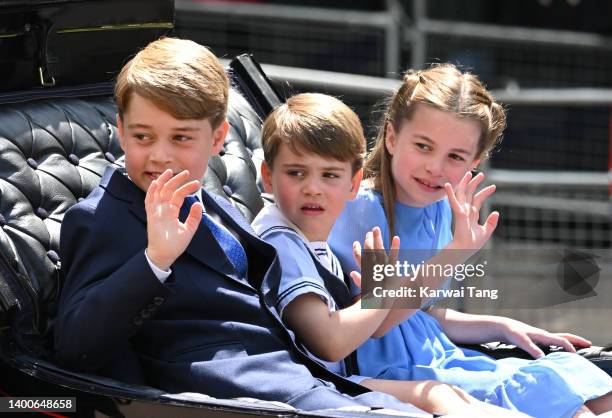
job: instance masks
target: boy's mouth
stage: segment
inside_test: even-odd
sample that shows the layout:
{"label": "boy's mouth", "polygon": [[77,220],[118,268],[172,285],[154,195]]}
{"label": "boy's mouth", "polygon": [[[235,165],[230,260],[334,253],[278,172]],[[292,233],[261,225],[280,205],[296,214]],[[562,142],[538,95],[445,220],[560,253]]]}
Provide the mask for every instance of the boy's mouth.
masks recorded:
{"label": "boy's mouth", "polygon": [[324,209],[323,207],[317,204],[305,204],[300,208],[302,212],[303,213],[308,216],[315,216],[320,214],[323,213]]}
{"label": "boy's mouth", "polygon": [[152,180],[154,180],[158,178],[162,173],[160,172],[145,172],[145,175],[151,179]]}
{"label": "boy's mouth", "polygon": [[443,188],[443,186],[438,185],[434,183],[428,182],[427,180],[415,177],[414,178],[419,185],[421,185],[424,190],[435,192]]}

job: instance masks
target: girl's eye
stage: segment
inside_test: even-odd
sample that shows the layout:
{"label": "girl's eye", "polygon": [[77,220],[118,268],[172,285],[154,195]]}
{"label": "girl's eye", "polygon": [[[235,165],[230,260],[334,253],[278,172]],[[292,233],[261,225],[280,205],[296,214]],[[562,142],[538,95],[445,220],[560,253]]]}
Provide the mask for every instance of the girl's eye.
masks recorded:
{"label": "girl's eye", "polygon": [[426,151],[430,151],[431,149],[432,148],[428,145],[424,143],[416,143],[415,146],[421,150]]}
{"label": "girl's eye", "polygon": [[136,139],[140,140],[144,140],[149,138],[150,137],[146,134],[140,133],[136,133],[133,135]]}
{"label": "girl's eye", "polygon": [[463,162],[465,161],[465,158],[457,154],[450,154],[449,157],[454,160],[456,161]]}

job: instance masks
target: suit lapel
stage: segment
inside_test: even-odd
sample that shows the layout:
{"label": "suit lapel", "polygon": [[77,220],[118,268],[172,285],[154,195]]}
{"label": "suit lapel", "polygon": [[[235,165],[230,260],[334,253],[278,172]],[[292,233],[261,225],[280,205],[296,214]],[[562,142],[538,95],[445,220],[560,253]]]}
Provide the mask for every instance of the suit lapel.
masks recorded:
{"label": "suit lapel", "polygon": [[[237,276],[232,265],[208,228],[201,223],[185,252],[212,269],[223,275],[251,288],[247,281]],[[144,203],[145,193],[140,189],[119,170],[112,168],[108,168],[100,181],[100,185],[116,198],[129,202],[131,212],[146,225],[147,219]],[[221,218],[240,233],[243,229],[227,215],[225,211],[206,192],[202,192],[205,205],[209,205]],[[184,216],[179,219],[184,222]]]}
{"label": "suit lapel", "polygon": [[209,229],[201,223],[186,250],[186,252],[201,262],[219,273],[238,281],[243,282],[241,278],[236,275],[234,269],[226,255]]}
{"label": "suit lapel", "polygon": [[217,213],[225,224],[232,229],[239,235],[246,253],[249,260],[249,281],[250,285],[257,289],[261,289],[264,276],[267,274],[268,268],[276,256],[276,252],[272,246],[265,241],[261,240],[241,213],[235,208],[224,198],[215,194],[203,190],[202,197],[205,205]]}

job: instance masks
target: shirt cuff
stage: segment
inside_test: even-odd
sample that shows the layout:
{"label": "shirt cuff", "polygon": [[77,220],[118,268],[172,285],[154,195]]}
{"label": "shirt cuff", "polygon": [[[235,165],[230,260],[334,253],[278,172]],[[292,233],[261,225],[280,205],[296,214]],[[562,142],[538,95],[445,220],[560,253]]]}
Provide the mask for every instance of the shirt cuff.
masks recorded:
{"label": "shirt cuff", "polygon": [[171,275],[172,271],[171,269],[168,269],[168,271],[165,271],[156,266],[150,259],[145,248],[145,252],[144,252],[146,259],[154,274],[161,283],[164,283],[169,276]]}

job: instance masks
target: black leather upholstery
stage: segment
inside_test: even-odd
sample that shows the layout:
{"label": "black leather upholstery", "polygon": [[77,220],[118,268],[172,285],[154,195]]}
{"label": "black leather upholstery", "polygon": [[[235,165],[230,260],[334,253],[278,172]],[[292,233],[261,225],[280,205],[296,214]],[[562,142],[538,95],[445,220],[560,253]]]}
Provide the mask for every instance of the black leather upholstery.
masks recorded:
{"label": "black leather upholstery", "polygon": [[[47,100],[41,99],[15,104],[0,105],[0,250],[2,257],[18,275],[19,287],[15,302],[16,318],[21,335],[41,335],[48,331],[61,284],[58,255],[60,226],[64,214],[68,208],[91,192],[108,164],[120,164],[122,152],[118,143],[115,118],[115,106],[110,96]],[[258,164],[261,159],[260,138],[261,120],[244,98],[232,90],[228,115],[231,128],[221,155],[211,159],[204,183],[206,189],[227,197],[250,221],[264,205],[257,187],[257,170],[253,160]]]}

